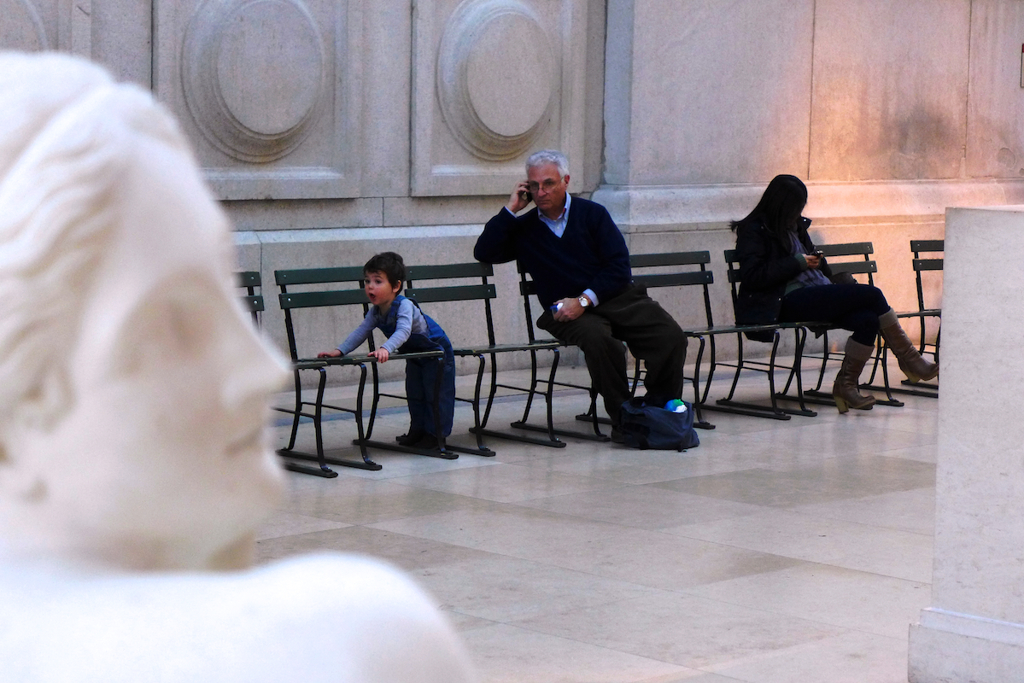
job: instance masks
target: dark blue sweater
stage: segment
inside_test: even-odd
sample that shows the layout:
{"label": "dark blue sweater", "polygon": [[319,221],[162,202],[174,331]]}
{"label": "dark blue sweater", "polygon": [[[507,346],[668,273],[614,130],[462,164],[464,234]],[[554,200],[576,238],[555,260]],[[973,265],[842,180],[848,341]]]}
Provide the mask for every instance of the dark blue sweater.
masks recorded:
{"label": "dark blue sweater", "polygon": [[474,256],[478,261],[494,264],[517,260],[536,283],[538,298],[546,308],[562,298],[579,296],[586,288],[594,291],[601,303],[613,298],[625,290],[631,280],[628,249],[621,233],[604,207],[588,200],[573,197],[565,230],[560,239],[539,219],[536,208],[517,218],[504,209],[488,221],[475,246]]}

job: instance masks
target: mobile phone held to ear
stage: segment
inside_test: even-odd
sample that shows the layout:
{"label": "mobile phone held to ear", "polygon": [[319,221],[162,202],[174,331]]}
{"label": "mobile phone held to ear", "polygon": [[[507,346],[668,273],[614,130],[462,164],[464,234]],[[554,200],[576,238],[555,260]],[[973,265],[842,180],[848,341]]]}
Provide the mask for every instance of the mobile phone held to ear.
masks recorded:
{"label": "mobile phone held to ear", "polygon": [[533,200],[532,195],[528,190],[524,190],[519,193],[521,199],[527,203],[531,202]]}

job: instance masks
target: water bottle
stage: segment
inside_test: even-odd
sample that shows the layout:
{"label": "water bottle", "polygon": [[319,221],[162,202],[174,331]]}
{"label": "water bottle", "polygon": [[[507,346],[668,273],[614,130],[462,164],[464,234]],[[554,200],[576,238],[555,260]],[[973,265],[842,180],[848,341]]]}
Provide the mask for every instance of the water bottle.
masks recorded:
{"label": "water bottle", "polygon": [[685,404],[682,400],[677,399],[673,399],[665,405],[665,409],[671,412],[678,413],[682,413],[686,412],[687,408]]}

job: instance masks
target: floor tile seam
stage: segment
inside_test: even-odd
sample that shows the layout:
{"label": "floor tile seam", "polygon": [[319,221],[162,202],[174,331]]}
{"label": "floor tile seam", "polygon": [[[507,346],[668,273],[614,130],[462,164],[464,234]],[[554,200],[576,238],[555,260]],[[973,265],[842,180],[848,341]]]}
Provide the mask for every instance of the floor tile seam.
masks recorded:
{"label": "floor tile seam", "polygon": [[735,550],[740,550],[757,553],[789,560],[794,560],[802,562],[811,562],[844,569],[849,569],[855,571],[862,571],[869,573],[896,579],[914,581],[925,583],[914,579],[907,579],[906,577],[875,572],[839,564],[824,562],[810,558],[806,556],[783,554],[776,552],[767,552],[761,549],[744,545],[740,545],[715,541],[689,536],[676,536],[694,541],[701,542]]}
{"label": "floor tile seam", "polygon": [[[770,506],[772,509],[802,516],[814,520],[825,518],[831,521],[837,521],[847,524],[874,530],[880,529],[902,533],[929,539],[934,539],[934,533],[928,533],[894,529],[886,526],[833,518],[826,515],[805,513],[796,510],[783,507]],[[863,496],[859,498],[837,499],[843,502],[855,500],[860,500],[873,496]],[[891,493],[898,493],[901,491],[894,491]]]}
{"label": "floor tile seam", "polygon": [[[447,609],[439,608],[440,613],[445,616],[453,614],[474,619],[478,619],[487,623],[466,629],[458,628],[453,624],[450,623],[451,619],[448,620],[453,629],[460,635],[467,632],[498,625],[504,625],[503,622],[495,621],[491,619],[477,616],[461,611],[453,609]],[[433,593],[428,592],[433,598]]]}
{"label": "floor tile seam", "polygon": [[[895,451],[905,450],[907,449],[904,447],[887,450],[879,453],[879,457],[884,457],[888,459],[901,460],[907,460],[909,459],[896,455],[891,455],[889,454]],[[936,450],[936,454],[937,456],[938,443],[923,446],[911,447],[909,448],[932,448]],[[925,462],[911,459],[912,462],[921,462],[924,464],[928,464],[937,465],[933,462]]]}
{"label": "floor tile seam", "polygon": [[655,597],[656,593],[673,594],[677,592],[669,589],[646,586],[629,581],[609,578],[577,570],[572,570],[576,573],[606,581],[611,580],[629,587],[651,591],[649,594],[630,597],[622,597],[596,603],[584,605],[567,610],[563,610],[526,616],[511,620],[500,622],[509,625],[519,625],[533,619],[554,617],[563,614],[577,613],[581,611],[608,607],[616,605]]}
{"label": "floor tile seam", "polygon": [[[934,532],[928,532],[916,531],[911,529],[885,525],[868,525],[873,528],[917,535],[924,536],[928,538],[934,538]],[[821,513],[818,517],[834,521],[855,524],[861,524],[847,519],[831,516],[825,513]],[[786,509],[784,508],[773,508],[776,509]],[[792,510],[786,510],[790,511],[796,512]]]}
{"label": "floor tile seam", "polygon": [[858,571],[901,580],[914,581],[920,583],[926,583],[931,586],[931,582],[925,582],[900,576],[870,571],[854,567],[850,567],[838,564],[833,564],[795,555],[786,555],[775,552],[767,552],[758,548],[721,542],[702,538],[678,534],[664,534],[678,538],[685,538],[688,540],[705,543],[735,550],[741,550],[781,558],[787,560],[793,560],[804,562],[815,563],[853,571]]}
{"label": "floor tile seam", "polygon": [[[766,660],[777,658],[791,659],[795,655],[821,646],[825,641],[848,636],[853,632],[830,635],[774,650],[762,652],[745,660],[710,664],[700,670],[718,676],[725,676],[721,672],[733,667],[749,664],[758,664]],[[744,683],[753,683],[742,679]],[[764,680],[760,678],[756,681]]]}
{"label": "floor tile seam", "polygon": [[[615,484],[615,488],[640,486],[641,485],[609,478],[602,477],[585,474],[581,474],[552,470],[547,473],[578,480],[594,480],[598,482]],[[528,464],[524,464],[525,461],[514,461],[505,463],[496,463],[518,468],[523,470],[532,471],[536,469]],[[568,493],[561,493],[546,497],[559,497],[569,495],[576,495],[584,491],[576,491]],[[558,458],[556,454],[544,459]],[[531,498],[526,500],[537,500],[537,498]],[[600,490],[611,490],[610,488]]]}
{"label": "floor tile seam", "polygon": [[431,472],[408,474],[392,477],[387,480],[389,483],[411,489],[422,491],[429,491],[476,500],[501,504],[506,504],[501,502],[453,492],[431,488],[411,482],[402,482],[396,480],[431,476],[437,474],[451,474],[461,472],[465,470],[472,470],[478,467],[506,467],[511,465],[511,463],[498,462],[481,462],[477,467],[461,468]]}
{"label": "floor tile seam", "polygon": [[[629,597],[622,597],[574,608],[578,610],[601,607],[635,600],[651,598],[659,594],[667,595],[677,593],[674,590],[658,586],[652,586],[625,579],[598,574],[575,567],[568,567],[532,559],[509,555],[504,555],[488,551],[477,551],[486,553],[505,560],[511,559],[526,562],[596,580],[618,584],[621,588],[635,590],[645,594]],[[477,559],[458,561],[451,564],[466,564],[477,561]],[[536,615],[520,618],[524,620],[534,618]],[[512,621],[495,622],[513,624],[518,622]],[[477,616],[468,613],[467,616]]]}
{"label": "floor tile seam", "polygon": [[[523,501],[503,503],[508,506],[518,508],[527,512],[542,512],[547,515],[552,515],[572,521],[618,528],[628,531],[641,531],[659,533],[672,539],[685,538],[678,534],[668,534],[662,533],[664,529],[672,527],[653,528],[620,522],[613,522],[585,516],[575,513],[554,511],[522,505]],[[567,496],[576,495],[580,492],[563,494]],[[690,538],[694,540],[710,543],[714,542]]]}
{"label": "floor tile seam", "polygon": [[[504,504],[504,503],[462,494],[420,486],[410,483],[404,483],[396,480],[409,477],[424,476],[419,474],[410,475],[406,474],[379,481],[385,483],[418,492],[426,491],[471,501],[480,501],[490,504]],[[298,511],[292,507],[288,509],[279,509],[279,511],[302,515],[311,516],[309,513]],[[360,482],[376,482],[379,480],[365,479],[361,477],[356,477],[347,481]],[[487,467],[498,465],[500,463],[485,463],[480,466]],[[341,498],[353,496],[351,493],[345,493],[340,496]],[[455,472],[474,468],[463,468],[450,471]],[[387,496],[386,492],[380,495]]]}
{"label": "floor tile seam", "polygon": [[323,520],[321,521],[331,522],[335,524],[340,524],[343,526],[337,526],[325,529],[298,533],[288,533],[280,535],[266,536],[261,536],[256,539],[257,544],[258,543],[266,541],[271,541],[303,535],[310,533],[316,533],[340,530],[350,528],[358,525],[348,523],[338,522],[334,520]]}
{"label": "floor tile seam", "polygon": [[[634,647],[630,649],[619,649],[569,636],[554,633],[536,628],[528,628],[521,625],[510,625],[510,626],[550,637],[561,638],[593,647],[597,647],[614,652],[625,654],[705,673],[714,674],[719,673],[712,668],[735,666],[740,661],[734,660],[727,662],[712,663],[699,665],[682,663],[641,653],[642,643],[631,643]],[[838,629],[839,632],[831,633],[782,648],[772,650],[762,651],[758,654],[775,655],[786,651],[813,647],[828,639],[848,635],[854,631],[805,619],[803,621],[822,626],[826,626],[830,629]],[[780,616],[772,613],[765,613],[771,616]]]}
{"label": "floor tile seam", "polygon": [[[788,566],[756,574],[744,575],[748,577],[761,576],[767,574],[778,574],[800,568],[809,568],[820,567],[824,570],[833,570],[837,569],[846,572],[861,574],[871,577],[896,580],[902,583],[909,583],[924,588],[932,588],[932,583],[861,569],[850,568],[814,560],[800,560],[802,567]],[[690,588],[678,590],[684,592],[688,592],[704,586],[709,586],[718,583],[733,581],[743,577],[735,577]],[[678,589],[670,589],[674,592]]]}
{"label": "floor tile seam", "polygon": [[[548,512],[549,511],[538,508],[534,508],[518,504],[526,502],[569,497],[588,493],[607,492],[645,486],[644,484],[635,484],[585,475],[576,475],[564,473],[557,473],[563,476],[570,477],[574,479],[592,479],[598,482],[615,484],[613,486],[567,492],[533,498],[525,498],[514,501],[510,501],[508,504],[530,510]],[[509,465],[521,467],[523,469],[532,469],[527,466],[521,466],[516,463],[509,463]],[[572,514],[570,513],[556,513],[559,514]],[[588,521],[601,521],[592,519]]]}
{"label": "floor tile seam", "polygon": [[[639,588],[664,592],[673,592],[672,590],[663,586],[624,579],[614,575],[581,569],[578,565],[567,564],[556,559],[552,561],[541,560],[534,556],[518,553],[501,553],[472,546],[440,541],[430,538],[411,535],[385,529],[376,528],[372,524],[364,526],[370,529],[392,533],[421,541],[425,540],[461,549],[503,557],[530,562],[562,570],[573,572],[598,579],[614,581]],[[787,560],[794,559],[782,556],[777,556]],[[769,555],[769,553],[760,553],[764,555]]]}
{"label": "floor tile seam", "polygon": [[[264,540],[277,540],[281,538],[296,538],[336,531],[344,531],[356,529],[367,529],[403,537],[415,541],[421,542],[425,541],[435,544],[461,550],[468,550],[478,553],[492,555],[498,558],[510,558],[524,560],[531,559],[499,553],[492,551],[419,536],[415,536],[402,532],[378,528],[372,525],[385,522],[371,522],[358,524],[349,524],[345,527],[306,532],[268,539],[261,539],[256,542],[260,543]],[[305,551],[301,554],[308,554],[312,552],[326,552],[348,554],[361,554],[366,555],[370,554],[370,550],[337,550],[329,548],[319,548],[313,551]],[[380,556],[373,555],[379,559],[384,559]]]}
{"label": "floor tile seam", "polygon": [[[642,526],[625,522],[612,522],[582,515],[583,514],[548,510],[540,508],[535,508],[519,504],[525,500],[518,503],[508,503],[508,505],[519,507],[529,511],[540,511],[550,514],[569,518],[576,521],[605,524],[623,528],[628,530],[661,533],[672,538],[688,538],[699,541],[713,543],[704,539],[696,539],[678,534],[664,533],[666,529],[675,528],[680,525],[671,525],[659,527]],[[758,515],[757,511],[747,514],[723,517],[705,522],[699,522],[695,524],[713,523],[717,521]],[[722,499],[707,498],[710,500],[716,500],[721,502]],[[576,493],[566,494],[566,496],[579,495]]]}
{"label": "floor tile seam", "polygon": [[705,671],[694,667],[635,652],[615,648],[566,635],[561,635],[519,624],[501,624],[501,625],[522,630],[536,635],[563,640],[621,655],[627,655],[650,661],[677,667],[686,671],[677,673],[687,673],[691,671]]}
{"label": "floor tile seam", "polygon": [[[352,526],[359,526],[359,524],[336,517],[324,516],[326,514],[332,514],[330,513],[323,513],[311,514],[303,512],[295,512],[292,510],[285,510],[282,512],[287,512],[293,514],[324,522],[339,524],[343,524],[345,528]],[[330,529],[319,530],[322,531],[330,531]],[[315,532],[302,532],[305,533],[317,533]],[[298,535],[296,534],[288,534],[291,535]]]}
{"label": "floor tile seam", "polygon": [[[830,635],[826,637],[835,637],[852,633],[860,633],[896,640],[890,633],[883,633],[845,624],[834,623],[829,621],[824,621],[819,618],[783,611],[754,607],[744,603],[723,599],[711,598],[694,592],[699,586],[689,589],[682,589],[675,591],[689,596],[759,612],[771,616],[793,618],[824,626],[842,629],[843,633]],[[913,622],[908,622],[907,626],[909,635],[909,628]],[[907,582],[916,583],[906,579],[899,579]]]}
{"label": "floor tile seam", "polygon": [[[702,586],[695,586],[685,589],[662,589],[677,595],[684,596],[708,603],[727,605],[773,618],[784,617],[812,623],[821,626],[826,626],[839,629],[845,632],[857,630],[850,627],[822,621],[811,617],[752,606],[750,605],[711,597],[694,593]],[[617,602],[637,601],[646,599],[645,595],[637,598],[628,598]],[[711,584],[702,584],[703,587]]]}
{"label": "floor tile seam", "polygon": [[[716,500],[751,505],[756,505],[774,511],[797,515],[814,520],[825,519],[868,529],[879,529],[912,535],[930,539],[934,539],[934,533],[917,532],[899,529],[893,529],[889,527],[829,517],[825,515],[805,513],[797,510],[777,505],[761,505],[733,499],[704,496],[712,500]],[[736,520],[761,514],[755,512],[748,515],[738,515],[685,526],[694,526],[702,524],[711,524],[731,520]],[[707,540],[683,534],[672,533],[668,535],[690,538],[694,540]],[[652,531],[664,533],[669,533],[664,530],[679,527],[664,527]],[[837,499],[841,501],[857,500],[861,498],[851,498],[849,499]]]}

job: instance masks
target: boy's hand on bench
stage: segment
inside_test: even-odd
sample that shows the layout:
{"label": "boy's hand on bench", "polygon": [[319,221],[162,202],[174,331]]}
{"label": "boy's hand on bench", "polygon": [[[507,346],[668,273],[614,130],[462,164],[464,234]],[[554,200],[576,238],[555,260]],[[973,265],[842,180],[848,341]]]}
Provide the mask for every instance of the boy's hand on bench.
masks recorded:
{"label": "boy's hand on bench", "polygon": [[318,353],[317,358],[328,358],[339,357],[342,355],[340,350],[336,349],[331,351]]}
{"label": "boy's hand on bench", "polygon": [[385,363],[389,358],[389,352],[384,348],[379,348],[367,354],[376,358],[379,363]]}

